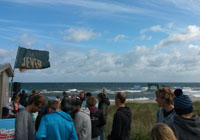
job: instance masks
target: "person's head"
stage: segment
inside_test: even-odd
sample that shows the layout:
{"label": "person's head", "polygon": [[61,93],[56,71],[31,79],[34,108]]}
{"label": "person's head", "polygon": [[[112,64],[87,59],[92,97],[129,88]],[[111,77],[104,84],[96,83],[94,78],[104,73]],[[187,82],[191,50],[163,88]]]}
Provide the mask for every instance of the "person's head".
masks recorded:
{"label": "person's head", "polygon": [[161,123],[156,124],[152,129],[151,132],[151,139],[154,140],[177,140],[171,128],[165,124]]}
{"label": "person's head", "polygon": [[71,97],[72,98],[74,99],[78,96],[76,94],[72,94]]}
{"label": "person's head", "polygon": [[159,106],[162,107],[173,105],[174,103],[173,104],[174,95],[173,91],[168,87],[163,87],[158,89],[157,89],[155,93],[156,95],[156,100]]}
{"label": "person's head", "polygon": [[193,110],[193,104],[189,96],[188,95],[184,95],[182,91],[183,90],[178,89],[174,91],[174,92],[176,96],[174,99],[174,108],[177,115],[184,116],[188,114],[191,116],[190,114],[192,114]]}
{"label": "person's head", "polygon": [[126,94],[123,92],[117,92],[116,96],[115,97],[115,103],[117,107],[118,105],[118,107],[125,104],[126,98]]}
{"label": "person's head", "polygon": [[17,95],[16,94],[14,102],[17,103],[19,103],[20,99],[20,97],[21,96]]}
{"label": "person's head", "polygon": [[106,99],[106,95],[103,93],[99,93],[98,96],[98,100],[100,101],[104,101]]}
{"label": "person's head", "polygon": [[66,97],[67,98],[63,98],[61,102],[61,110],[65,112],[70,114],[72,112],[73,108],[72,104],[71,106],[72,98]]}
{"label": "person's head", "polygon": [[54,100],[50,100],[49,102],[48,100],[48,109],[47,113],[50,113],[55,112],[55,111],[60,109],[60,103],[58,101]]}
{"label": "person's head", "polygon": [[63,97],[68,97],[68,96],[67,92],[63,91]]}
{"label": "person's head", "polygon": [[83,100],[85,96],[84,93],[84,91],[81,91],[80,94],[80,99]]}
{"label": "person's head", "polygon": [[76,98],[77,99],[73,99],[71,100],[71,104],[73,107],[73,111],[76,112],[81,109],[81,104],[82,104],[80,99]]}
{"label": "person's head", "polygon": [[86,98],[91,97],[93,95],[89,92],[86,93]]}
{"label": "person's head", "polygon": [[22,90],[22,94],[26,94],[25,90]]}
{"label": "person's head", "polygon": [[56,96],[57,100],[60,105],[61,102],[61,97],[60,96]]}
{"label": "person's head", "polygon": [[32,95],[36,95],[37,92],[35,92],[37,91],[33,89],[32,91]]}
{"label": "person's head", "polygon": [[93,96],[89,97],[88,97],[86,102],[87,106],[87,107],[91,107],[96,105],[97,103],[97,99]]}
{"label": "person's head", "polygon": [[27,108],[28,108],[30,112],[35,113],[33,112],[37,112],[46,104],[46,100],[44,96],[42,95],[35,95],[33,96],[32,96],[28,102]]}

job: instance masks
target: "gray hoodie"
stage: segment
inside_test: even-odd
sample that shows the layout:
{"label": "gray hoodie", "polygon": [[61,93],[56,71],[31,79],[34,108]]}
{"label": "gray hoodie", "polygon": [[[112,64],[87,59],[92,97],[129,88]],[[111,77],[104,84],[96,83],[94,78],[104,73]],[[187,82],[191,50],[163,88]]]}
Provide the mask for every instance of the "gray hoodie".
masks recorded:
{"label": "gray hoodie", "polygon": [[174,132],[176,137],[177,137],[178,140],[200,140],[200,118],[196,115],[195,115],[191,118],[190,119],[186,118],[183,118],[177,115],[175,115],[174,120],[172,124],[170,124],[170,126]]}
{"label": "gray hoodie", "polygon": [[79,110],[75,115],[74,122],[74,123],[76,130],[79,140],[91,140],[91,134],[92,130],[91,129],[91,125],[90,112],[88,108],[84,109]]}
{"label": "gray hoodie", "polygon": [[19,112],[15,121],[15,135],[14,140],[34,140],[35,138],[35,126],[34,121],[32,115],[32,113],[31,113],[25,109]]}

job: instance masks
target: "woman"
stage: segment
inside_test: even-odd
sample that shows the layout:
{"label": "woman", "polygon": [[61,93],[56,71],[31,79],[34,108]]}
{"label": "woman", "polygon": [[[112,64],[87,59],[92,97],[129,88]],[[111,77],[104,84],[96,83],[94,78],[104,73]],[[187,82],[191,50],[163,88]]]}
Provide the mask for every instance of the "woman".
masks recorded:
{"label": "woman", "polygon": [[19,110],[24,108],[21,104],[20,106],[19,100],[20,102],[20,98],[19,95],[16,95],[14,101],[9,103],[7,107],[9,110],[9,118],[16,118],[17,114],[18,114]]}
{"label": "woman", "polygon": [[173,100],[174,98],[174,94],[172,90],[170,88],[166,87],[161,87],[163,88],[160,88],[155,92],[156,96],[156,100],[158,104],[160,107],[160,108],[157,112],[157,122],[164,123],[168,125],[172,123],[175,113],[176,115],[174,108],[174,104]]}
{"label": "woman", "polygon": [[177,140],[177,139],[174,134],[170,127],[165,124],[161,123],[156,124],[153,128],[152,127],[151,136],[152,140]]}

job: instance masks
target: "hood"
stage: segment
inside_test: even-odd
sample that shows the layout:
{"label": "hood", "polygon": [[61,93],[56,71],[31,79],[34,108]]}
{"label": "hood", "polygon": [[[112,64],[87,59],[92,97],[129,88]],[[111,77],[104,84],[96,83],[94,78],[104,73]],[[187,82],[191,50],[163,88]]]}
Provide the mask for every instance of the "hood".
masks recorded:
{"label": "hood", "polygon": [[89,107],[90,112],[92,113],[96,113],[98,110],[99,109],[95,106],[91,106],[93,107]]}
{"label": "hood", "polygon": [[65,119],[69,121],[72,121],[72,119],[70,115],[69,114],[59,110],[60,111],[53,112],[59,114],[61,116]]}
{"label": "hood", "polygon": [[82,112],[88,115],[89,117],[90,115],[90,110],[87,108],[83,109],[82,107],[80,110],[80,112]]}
{"label": "hood", "polygon": [[177,116],[175,116],[174,121],[174,123],[181,127],[183,129],[191,133],[192,134],[196,135],[200,135],[200,118],[196,115],[195,114],[192,118],[188,119],[189,118],[184,118]]}
{"label": "hood", "polygon": [[122,112],[129,118],[131,118],[132,113],[131,112],[130,108],[128,107],[120,107],[116,110]]}

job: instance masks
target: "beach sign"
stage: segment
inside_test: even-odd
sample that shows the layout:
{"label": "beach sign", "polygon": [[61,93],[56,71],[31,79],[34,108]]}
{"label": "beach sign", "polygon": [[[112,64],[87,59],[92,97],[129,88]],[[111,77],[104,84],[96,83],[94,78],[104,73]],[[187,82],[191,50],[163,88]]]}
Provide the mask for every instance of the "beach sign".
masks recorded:
{"label": "beach sign", "polygon": [[0,140],[14,140],[15,128],[15,119],[0,119]]}
{"label": "beach sign", "polygon": [[49,52],[47,51],[35,50],[19,47],[18,50],[15,63],[15,67],[13,68],[26,69],[42,69],[50,67],[49,56]]}

